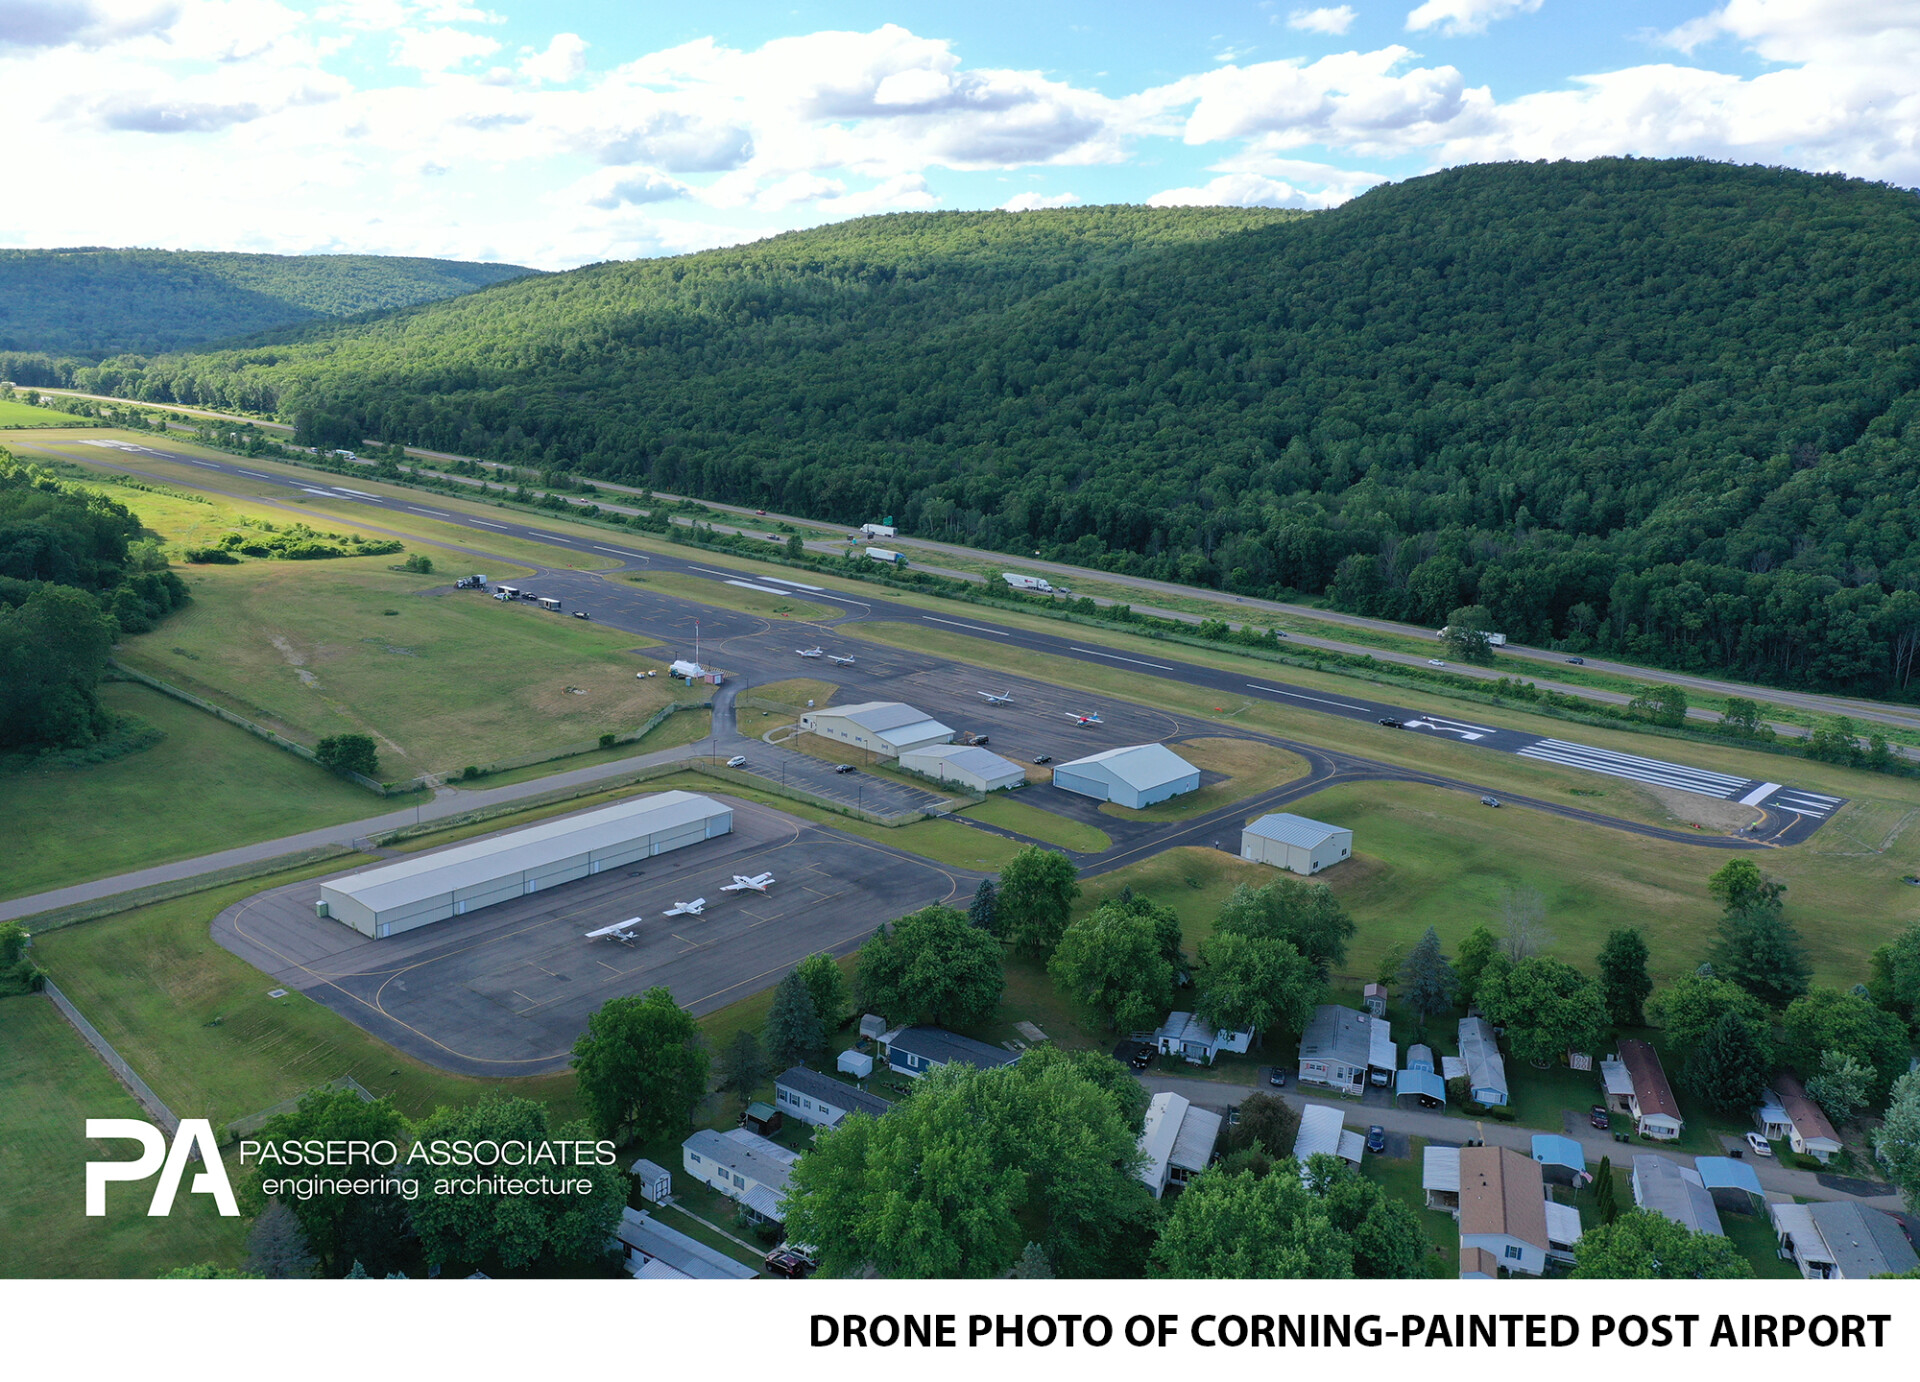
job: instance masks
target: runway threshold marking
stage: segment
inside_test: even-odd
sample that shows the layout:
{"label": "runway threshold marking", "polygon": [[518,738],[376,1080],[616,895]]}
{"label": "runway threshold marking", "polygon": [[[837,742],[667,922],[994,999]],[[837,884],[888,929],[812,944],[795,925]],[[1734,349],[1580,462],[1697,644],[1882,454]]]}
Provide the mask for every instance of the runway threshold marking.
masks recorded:
{"label": "runway threshold marking", "polygon": [[1102,657],[1160,670],[1172,671],[1177,670],[1170,666],[1126,657],[1112,653],[1070,645],[1070,650],[1079,653]]}
{"label": "runway threshold marking", "polygon": [[981,626],[929,616],[922,616],[927,621],[967,629],[1000,637],[1009,637],[1010,633]]}

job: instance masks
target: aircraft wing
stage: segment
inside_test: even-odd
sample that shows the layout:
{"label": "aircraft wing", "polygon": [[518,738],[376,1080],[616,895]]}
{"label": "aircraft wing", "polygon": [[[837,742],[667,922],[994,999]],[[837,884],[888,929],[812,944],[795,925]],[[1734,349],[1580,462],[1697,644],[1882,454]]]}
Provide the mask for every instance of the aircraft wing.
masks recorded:
{"label": "aircraft wing", "polygon": [[586,933],[584,938],[593,939],[623,933],[629,928],[640,924],[643,918],[635,917]]}

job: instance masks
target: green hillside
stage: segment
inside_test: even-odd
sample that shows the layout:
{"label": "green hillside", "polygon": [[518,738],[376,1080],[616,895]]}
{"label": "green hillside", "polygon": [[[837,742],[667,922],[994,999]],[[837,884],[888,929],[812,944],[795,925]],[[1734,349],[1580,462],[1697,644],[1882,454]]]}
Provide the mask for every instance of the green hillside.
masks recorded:
{"label": "green hillside", "polygon": [[518,266],[365,255],[284,256],[260,254],[92,248],[68,249],[0,249],[0,350],[94,357],[175,350],[323,318],[339,318],[443,299],[533,272]]}
{"label": "green hillside", "polygon": [[174,357],[82,378],[158,399],[275,406],[319,435],[368,436],[550,465],[849,522],[892,512],[907,531],[1270,595],[1325,593],[1342,608],[1439,624],[1455,606],[1480,601],[1508,635],[1785,684],[1900,693],[1920,641],[1920,204],[1911,192],[1842,178],[1681,160],[1470,166],[1378,189],[1321,215],[1131,208],[882,217],[679,259],[599,266],[355,323],[310,327],[268,347]]}

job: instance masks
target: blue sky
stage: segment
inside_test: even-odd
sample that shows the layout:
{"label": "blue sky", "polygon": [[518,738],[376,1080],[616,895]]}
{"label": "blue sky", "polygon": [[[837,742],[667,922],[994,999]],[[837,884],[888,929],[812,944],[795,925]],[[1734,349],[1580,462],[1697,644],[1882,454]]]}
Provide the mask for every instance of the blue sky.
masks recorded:
{"label": "blue sky", "polygon": [[1225,0],[1173,3],[918,3],[530,4],[457,0],[0,0],[0,88],[8,92],[11,144],[51,171],[85,169],[87,193],[13,198],[0,209],[0,245],[127,244],[304,252],[383,252],[510,260],[554,268],[602,259],[686,251],[873,212],[1130,202],[1332,206],[1379,183],[1466,161],[1682,154],[1837,171],[1914,186],[1920,172],[1920,0],[1355,0],[1343,5]]}

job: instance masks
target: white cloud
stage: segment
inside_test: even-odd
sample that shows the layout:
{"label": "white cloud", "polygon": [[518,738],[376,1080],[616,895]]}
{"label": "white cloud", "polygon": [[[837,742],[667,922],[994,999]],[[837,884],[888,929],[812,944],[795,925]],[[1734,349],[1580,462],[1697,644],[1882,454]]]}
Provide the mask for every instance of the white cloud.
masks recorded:
{"label": "white cloud", "polygon": [[1048,195],[1035,192],[1028,192],[1014,196],[1002,204],[998,209],[1011,212],[1021,212],[1033,210],[1062,208],[1079,204],[1081,199],[1075,194],[1068,192]]}
{"label": "white cloud", "polygon": [[1287,20],[1288,27],[1298,31],[1317,33],[1336,36],[1346,34],[1357,17],[1356,11],[1350,5],[1291,10]]}
{"label": "white cloud", "polygon": [[589,45],[577,34],[563,33],[554,36],[544,52],[527,56],[518,65],[519,74],[530,81],[563,84],[575,80],[586,71],[585,53]]}
{"label": "white cloud", "polygon": [[600,169],[575,185],[575,191],[585,204],[602,209],[653,204],[683,199],[691,193],[688,186],[656,170],[643,168]]}
{"label": "white cloud", "polygon": [[181,6],[171,0],[0,0],[0,51],[10,47],[33,49],[76,45],[95,47],[136,37],[164,33],[177,21]]}
{"label": "white cloud", "polygon": [[1454,67],[1404,69],[1412,53],[1397,45],[1370,53],[1333,54],[1311,63],[1293,60],[1219,69],[1159,90],[1157,94],[1170,107],[1193,103],[1183,131],[1187,144],[1206,144],[1262,135],[1273,148],[1319,143],[1365,151],[1427,144],[1461,114],[1467,102],[1463,79]]}
{"label": "white cloud", "polygon": [[499,51],[501,45],[496,40],[461,29],[443,26],[429,29],[402,29],[397,32],[391,60],[397,66],[412,68],[423,73],[440,73]]}
{"label": "white cloud", "polygon": [[1454,36],[1483,33],[1491,23],[1519,14],[1536,12],[1541,8],[1542,0],[1426,0],[1407,15],[1406,28],[1411,32],[1421,32],[1437,28],[1445,35]]}

